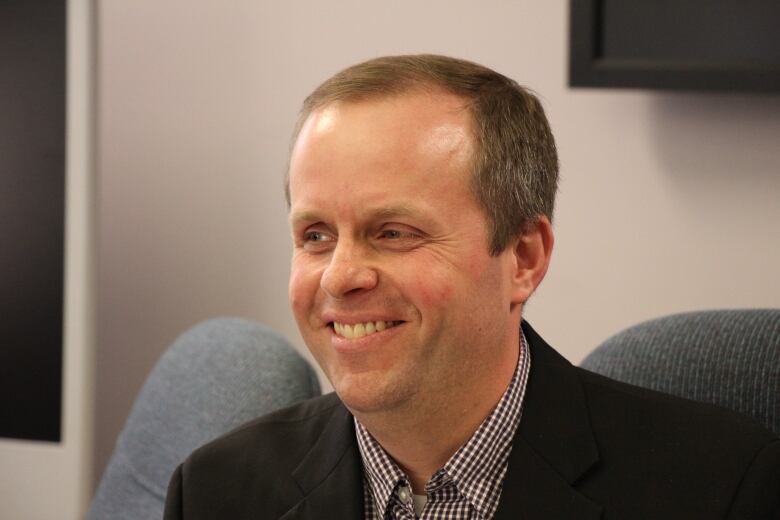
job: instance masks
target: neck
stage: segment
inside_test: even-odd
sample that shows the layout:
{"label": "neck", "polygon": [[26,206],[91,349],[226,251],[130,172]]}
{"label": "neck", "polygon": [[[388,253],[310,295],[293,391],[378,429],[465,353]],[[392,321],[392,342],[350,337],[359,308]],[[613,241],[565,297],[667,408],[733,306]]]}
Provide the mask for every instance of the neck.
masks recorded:
{"label": "neck", "polygon": [[441,389],[434,394],[424,396],[396,409],[365,414],[353,412],[361,423],[407,475],[415,494],[425,494],[424,488],[426,483],[473,434],[498,403],[509,384],[517,366],[519,348],[508,353],[498,366],[482,367],[472,380],[481,384],[469,385],[456,380],[449,388]]}

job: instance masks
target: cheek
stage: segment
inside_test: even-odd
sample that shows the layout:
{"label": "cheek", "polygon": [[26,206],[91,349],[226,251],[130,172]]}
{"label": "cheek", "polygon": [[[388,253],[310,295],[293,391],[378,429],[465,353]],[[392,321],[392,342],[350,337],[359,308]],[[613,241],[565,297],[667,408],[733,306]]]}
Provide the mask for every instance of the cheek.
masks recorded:
{"label": "cheek", "polygon": [[423,267],[419,267],[410,272],[406,277],[407,281],[406,285],[409,293],[413,295],[418,305],[423,308],[440,307],[460,298],[461,289],[458,285],[463,283],[452,269],[442,269],[441,266],[430,265]]}
{"label": "cheek", "polygon": [[459,257],[451,256],[443,258],[438,256],[423,262],[408,262],[405,269],[406,273],[407,287],[414,295],[421,305],[432,306],[439,306],[449,304],[463,306],[466,299],[481,291],[496,289],[497,274],[493,270],[494,259],[486,256],[486,252],[471,247],[468,251],[459,251]]}
{"label": "cheek", "polygon": [[315,271],[298,262],[294,261],[291,268],[288,290],[288,295],[291,307],[296,317],[307,310],[312,306],[319,284],[319,278]]}
{"label": "cheek", "polygon": [[429,273],[413,281],[413,287],[415,288],[416,298],[421,306],[428,307],[434,307],[443,305],[452,300],[456,296],[455,288],[442,277],[438,277],[433,273]]}
{"label": "cheek", "polygon": [[485,305],[485,298],[497,302],[502,299],[502,274],[498,265],[492,258],[486,258],[482,252],[465,253],[457,264],[448,264],[444,265],[435,263],[418,267],[408,274],[408,288],[415,297],[420,306],[431,308],[444,307],[452,309],[469,307],[469,302],[477,303],[480,311]]}

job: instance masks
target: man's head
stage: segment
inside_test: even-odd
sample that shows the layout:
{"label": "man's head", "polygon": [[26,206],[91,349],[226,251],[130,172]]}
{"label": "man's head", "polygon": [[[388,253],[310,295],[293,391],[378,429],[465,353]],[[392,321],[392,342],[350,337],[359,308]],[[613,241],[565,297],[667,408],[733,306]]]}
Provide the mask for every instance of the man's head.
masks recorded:
{"label": "man's head", "polygon": [[[290,283],[290,299],[302,336],[343,400],[355,412],[365,414],[395,410],[419,413],[422,408],[453,414],[452,405],[467,409],[505,389],[517,360],[519,315],[523,304],[544,276],[553,244],[547,209],[528,210],[522,201],[541,197],[521,195],[525,189],[507,186],[539,176],[541,169],[523,163],[540,157],[539,140],[551,139],[545,122],[543,136],[519,133],[510,147],[521,156],[510,160],[522,168],[510,181],[475,182],[474,169],[493,160],[485,158],[483,136],[512,134],[537,122],[489,123],[475,118],[475,100],[431,82],[405,80],[403,85],[379,91],[350,95],[342,73],[324,84],[340,82],[341,87],[321,87],[308,99],[290,158],[288,192],[294,246]],[[503,91],[504,102],[480,101],[496,119],[509,119],[508,112],[519,111],[529,118],[545,119],[537,102],[516,93],[515,102],[524,106],[510,108],[512,96]],[[438,64],[430,70],[441,74],[458,64],[446,57],[381,58],[383,74],[394,60]],[[482,194],[498,201],[507,198],[503,190],[513,191],[507,202],[521,209],[511,217],[501,217],[493,224],[493,206],[487,207]],[[373,61],[350,70],[366,69],[368,78],[379,74]],[[465,63],[463,67],[485,76],[490,71]],[[468,85],[468,74],[461,72],[456,81]],[[504,78],[504,89],[517,88]],[[356,82],[365,90],[367,79]],[[513,218],[514,229],[504,221]],[[323,91],[337,92],[324,98]]]}
{"label": "man's head", "polygon": [[[476,63],[439,55],[407,55],[376,58],[345,69],[321,84],[304,102],[293,136],[293,145],[303,125],[312,112],[336,101],[352,102],[391,97],[417,90],[441,90],[462,98],[473,119],[473,133],[474,145],[472,189],[490,224],[490,253],[496,254],[503,250],[511,239],[542,215],[552,220],[558,177],[558,161],[554,139],[540,102],[534,95],[511,79]],[[289,180],[286,187],[287,202],[289,203]]]}

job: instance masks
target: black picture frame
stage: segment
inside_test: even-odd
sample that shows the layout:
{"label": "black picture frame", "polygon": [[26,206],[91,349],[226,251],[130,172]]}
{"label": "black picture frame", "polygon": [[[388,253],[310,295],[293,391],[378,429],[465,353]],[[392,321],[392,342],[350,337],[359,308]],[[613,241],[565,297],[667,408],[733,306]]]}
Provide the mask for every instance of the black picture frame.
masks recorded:
{"label": "black picture frame", "polygon": [[67,3],[63,0],[6,0],[0,3],[0,153],[0,321],[0,438],[55,442],[62,441],[63,394],[64,252],[66,169],[66,39]]}
{"label": "black picture frame", "polygon": [[[718,91],[780,92],[780,61],[777,57],[780,46],[774,48],[773,41],[780,41],[780,37],[773,34],[758,34],[752,39],[768,47],[761,56],[769,56],[769,60],[736,63],[719,56],[717,48],[713,48],[712,55],[701,54],[695,62],[670,56],[664,58],[630,57],[630,50],[619,59],[608,55],[604,49],[606,17],[610,8],[619,5],[608,0],[570,0],[569,85],[573,87],[604,87]],[[708,0],[712,2],[728,2],[726,11],[736,12],[746,20],[765,15],[765,11],[780,13],[780,2],[766,2],[762,0],[742,0],[739,4],[726,0]],[[706,41],[708,35],[702,31],[712,30],[713,25],[731,22],[735,19],[717,20],[717,11],[714,19],[710,12],[707,23],[697,23],[692,19],[685,28],[688,33],[674,44],[682,46],[687,35],[693,41]],[[681,19],[676,17],[671,3],[663,2],[669,10],[661,15],[674,25],[679,32]],[[620,9],[628,9],[633,5],[647,9],[648,0],[614,0],[622,2]],[[657,46],[670,48],[669,42],[660,40],[665,34],[662,22],[657,31]],[[690,3],[683,1],[676,4],[690,10]],[[750,49],[757,55],[763,51],[760,47]]]}

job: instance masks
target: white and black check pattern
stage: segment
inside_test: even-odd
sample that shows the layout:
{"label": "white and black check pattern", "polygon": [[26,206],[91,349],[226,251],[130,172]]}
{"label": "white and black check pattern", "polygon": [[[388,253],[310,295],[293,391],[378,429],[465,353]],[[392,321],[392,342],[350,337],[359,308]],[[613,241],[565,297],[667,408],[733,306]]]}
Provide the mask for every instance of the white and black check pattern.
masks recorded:
{"label": "white and black check pattern", "polygon": [[[488,520],[492,518],[497,508],[512,446],[512,440],[520,420],[524,395],[530,367],[530,353],[524,336],[520,332],[520,352],[518,364],[510,383],[496,407],[482,423],[469,440],[432,477],[425,487],[427,502],[420,517],[423,520]],[[357,439],[364,467],[364,499],[366,520],[412,520],[416,518],[411,499],[411,486],[408,478],[363,426],[355,419]]]}

